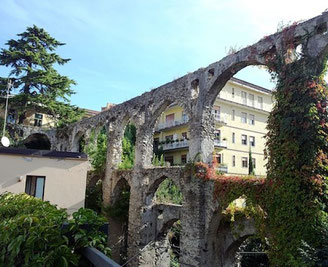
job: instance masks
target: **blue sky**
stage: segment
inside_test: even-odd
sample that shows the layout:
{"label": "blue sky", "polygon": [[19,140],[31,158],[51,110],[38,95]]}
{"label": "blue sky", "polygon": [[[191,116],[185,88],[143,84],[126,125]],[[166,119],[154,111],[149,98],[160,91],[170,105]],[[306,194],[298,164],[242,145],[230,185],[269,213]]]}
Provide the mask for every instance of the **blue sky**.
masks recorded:
{"label": "blue sky", "polygon": [[[327,0],[316,0],[315,5],[310,1],[272,1],[268,2],[257,0],[175,0],[127,0],[123,1],[119,0],[55,0],[0,0],[0,48],[4,48],[7,40],[14,38],[28,27],[34,24],[43,28],[58,40],[67,44],[56,51],[64,58],[71,58],[70,62],[57,70],[78,82],[73,88],[77,93],[71,97],[71,103],[81,107],[98,110],[108,102],[120,103],[181,76],[219,60],[226,55],[230,47],[240,48],[256,42],[264,36],[275,32],[280,21],[286,23],[306,19],[319,14],[328,8]],[[270,77],[264,70],[248,67],[235,76],[271,89]],[[0,76],[7,72],[1,65]]]}

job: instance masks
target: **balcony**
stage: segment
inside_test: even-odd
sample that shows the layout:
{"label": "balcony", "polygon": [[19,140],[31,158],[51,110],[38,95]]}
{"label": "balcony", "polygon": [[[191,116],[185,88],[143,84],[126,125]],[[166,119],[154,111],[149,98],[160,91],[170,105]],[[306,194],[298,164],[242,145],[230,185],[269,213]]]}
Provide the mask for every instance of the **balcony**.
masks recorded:
{"label": "balcony", "polygon": [[157,131],[164,130],[162,129],[170,128],[186,124],[189,120],[188,116],[184,116],[181,120],[168,121],[163,123],[159,123],[156,128]]}
{"label": "balcony", "polygon": [[215,122],[221,124],[227,124],[227,115],[225,114],[218,114],[212,113],[214,117]]}
{"label": "balcony", "polygon": [[216,139],[214,141],[214,146],[217,147],[223,148],[227,148],[227,141],[224,140],[224,141]]}
{"label": "balcony", "polygon": [[217,171],[223,173],[228,173],[228,166],[224,164],[220,164],[220,166],[216,168]]}
{"label": "balcony", "polygon": [[161,145],[164,151],[166,150],[170,150],[175,149],[185,148],[189,146],[189,142],[188,140],[184,140],[182,141],[174,141],[170,143],[166,143]]}

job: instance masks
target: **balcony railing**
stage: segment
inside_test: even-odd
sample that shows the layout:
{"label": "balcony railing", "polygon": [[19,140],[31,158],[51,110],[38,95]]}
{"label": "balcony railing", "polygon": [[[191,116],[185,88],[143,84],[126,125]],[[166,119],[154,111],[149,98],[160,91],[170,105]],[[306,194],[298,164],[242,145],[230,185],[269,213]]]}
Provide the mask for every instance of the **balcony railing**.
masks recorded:
{"label": "balcony railing", "polygon": [[214,117],[215,122],[220,123],[226,124],[227,122],[227,115],[225,114],[219,114],[211,113],[215,116]]}
{"label": "balcony railing", "polygon": [[[160,145],[163,149],[164,150],[168,150],[182,148],[189,147],[189,142],[188,140],[184,140],[182,141],[176,141],[168,143],[160,144],[159,147]],[[215,140],[214,141],[214,145],[215,147],[219,147],[226,148],[227,146],[227,141]]]}
{"label": "balcony railing", "polygon": [[177,126],[182,125],[188,122],[189,120],[188,116],[183,117],[181,120],[168,121],[163,123],[159,123],[156,128],[156,130],[161,130],[167,128],[169,128]]}
{"label": "balcony railing", "polygon": [[214,146],[217,147],[221,147],[226,148],[227,146],[227,141],[223,141],[215,139],[214,142]]}
{"label": "balcony railing", "polygon": [[164,151],[165,150],[169,150],[173,149],[184,148],[189,146],[189,141],[187,140],[182,140],[184,141],[179,141],[175,142],[177,141],[170,143],[166,143],[161,145]]}
{"label": "balcony railing", "polygon": [[217,169],[217,171],[224,173],[228,173],[228,166],[226,165],[222,165],[224,164],[221,165],[215,169]]}

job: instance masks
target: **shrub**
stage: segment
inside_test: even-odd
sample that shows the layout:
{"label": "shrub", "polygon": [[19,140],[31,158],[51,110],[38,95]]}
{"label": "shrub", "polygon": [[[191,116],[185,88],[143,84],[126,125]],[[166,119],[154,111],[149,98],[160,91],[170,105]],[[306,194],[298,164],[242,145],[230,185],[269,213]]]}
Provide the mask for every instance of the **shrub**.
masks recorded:
{"label": "shrub", "polygon": [[[0,266],[67,266],[72,265],[77,266],[79,263],[81,249],[85,247],[94,247],[109,255],[109,250],[106,246],[106,236],[98,230],[99,226],[104,223],[105,220],[92,211],[87,209],[81,209],[77,212],[73,213],[73,219],[69,220],[65,209],[60,209],[46,201],[41,200],[25,194],[19,194],[5,193],[0,195]],[[90,225],[87,230],[80,226],[86,222]],[[63,223],[68,223],[68,227],[63,227]]]}
{"label": "shrub", "polygon": [[183,200],[182,194],[180,190],[174,183],[171,179],[167,178],[160,184],[155,194],[156,202],[161,203],[170,203],[177,204],[181,205]]}

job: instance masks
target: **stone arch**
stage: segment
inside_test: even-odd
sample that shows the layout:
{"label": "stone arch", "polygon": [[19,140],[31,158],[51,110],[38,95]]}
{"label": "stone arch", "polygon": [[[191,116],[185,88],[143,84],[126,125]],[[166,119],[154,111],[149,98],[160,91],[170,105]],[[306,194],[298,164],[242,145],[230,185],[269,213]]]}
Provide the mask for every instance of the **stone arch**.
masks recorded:
{"label": "stone arch", "polygon": [[[145,217],[149,216],[151,212],[154,217],[154,223],[150,223],[150,230],[153,224],[153,244],[152,249],[155,255],[159,255],[154,258],[154,264],[157,266],[170,266],[172,261],[178,262],[180,249],[180,241],[181,221],[182,203],[176,204],[172,200],[175,198],[165,198],[158,201],[155,196],[159,189],[160,190],[162,185],[168,181],[173,183],[168,187],[164,187],[164,190],[174,187],[178,189],[181,195],[180,187],[177,182],[173,181],[177,179],[169,179],[167,175],[162,175],[151,184],[149,188],[147,201],[148,206],[145,210]],[[179,232],[175,229],[180,229]]]}
{"label": "stone arch", "polygon": [[79,130],[74,136],[73,140],[72,141],[72,151],[75,152],[81,152],[83,151],[83,147],[85,143],[85,133],[81,130]]}
{"label": "stone arch", "polygon": [[233,225],[228,217],[224,216],[223,211],[227,208],[233,203],[241,207],[245,204],[239,200],[244,199],[244,195],[232,201],[227,207],[217,207],[215,211],[212,215],[209,221],[206,237],[206,241],[205,245],[206,251],[205,261],[204,263],[210,266],[221,266],[225,267],[234,266],[236,258],[236,254],[241,244],[248,238],[254,235],[256,232],[254,220],[251,218],[240,218],[234,221]]}
{"label": "stone arch", "polygon": [[[195,125],[196,125],[195,129],[191,129],[191,146],[195,145],[196,148],[190,151],[191,156],[195,155],[196,153],[201,152],[203,160],[208,163],[212,161],[212,153],[219,147],[224,147],[226,143],[219,140],[215,144],[215,133],[217,121],[213,115],[213,111],[217,97],[228,82],[236,73],[249,66],[268,65],[265,61],[265,56],[261,54],[254,48],[248,47],[236,53],[228,56],[222,60],[224,65],[226,65],[223,69],[218,66],[209,66],[208,71],[203,73],[203,80],[206,80],[206,75],[209,77],[207,82],[203,82],[204,90],[200,91],[203,95],[198,100],[198,105],[199,111],[197,115],[194,119],[196,121]],[[272,45],[270,52],[272,52],[276,49],[274,45]],[[197,126],[197,121],[201,121],[202,127],[198,124]],[[202,140],[197,139],[197,136],[202,136]],[[197,140],[195,143],[193,139]],[[224,119],[220,122],[223,123]],[[214,72],[214,75],[210,74]],[[197,145],[197,143],[202,145]]]}
{"label": "stone arch", "polygon": [[218,76],[215,79],[210,86],[208,91],[206,93],[206,104],[213,105],[217,96],[229,80],[237,73],[241,70],[249,66],[251,66],[266,65],[262,62],[253,60],[244,60],[246,61],[241,61],[233,63],[231,66],[226,69]]}
{"label": "stone arch", "polygon": [[[159,123],[160,117],[170,105],[176,105],[182,108],[184,114],[184,118],[179,118],[179,121],[183,122],[184,120],[188,121],[191,116],[190,110],[187,104],[189,102],[182,99],[176,99],[174,95],[166,98],[158,103],[154,103],[152,102],[149,109],[143,125],[142,124],[138,130],[136,153],[136,157],[143,160],[139,160],[139,164],[143,167],[151,167],[154,153],[156,150],[154,146],[154,135],[156,131],[156,127]],[[188,142],[180,142],[183,137],[176,135],[176,140],[179,140],[179,142],[186,147],[189,147],[184,143]],[[161,140],[162,142],[165,140]]]}
{"label": "stone arch", "polygon": [[125,190],[130,190],[130,185],[128,181],[125,177],[119,177],[119,178],[114,185],[113,188],[111,196],[111,200],[110,203],[113,204],[119,200],[120,193]]}
{"label": "stone arch", "polygon": [[158,177],[150,181],[146,195],[146,204],[149,205],[153,202],[155,194],[159,187],[166,179],[170,179],[179,190],[183,196],[180,184],[180,180],[179,179],[176,175],[163,174]]}
{"label": "stone arch", "polygon": [[51,143],[48,136],[45,134],[39,133],[35,133],[30,135],[23,141],[24,146],[29,149],[50,150],[51,148]]}

